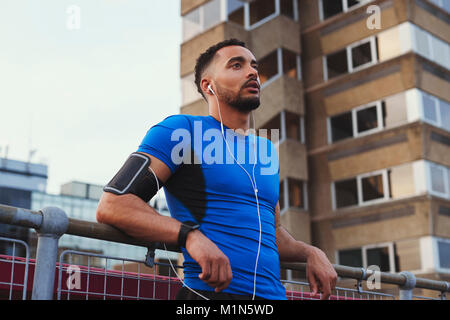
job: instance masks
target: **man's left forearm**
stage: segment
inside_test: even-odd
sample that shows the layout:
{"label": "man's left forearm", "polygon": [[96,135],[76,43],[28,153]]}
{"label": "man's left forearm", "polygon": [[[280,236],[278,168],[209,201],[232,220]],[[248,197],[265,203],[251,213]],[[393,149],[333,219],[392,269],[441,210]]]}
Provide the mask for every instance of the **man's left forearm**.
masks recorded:
{"label": "man's left forearm", "polygon": [[278,248],[279,256],[280,261],[287,262],[306,262],[309,255],[314,251],[314,247],[303,242],[298,240],[294,239],[284,227],[279,224],[276,229],[276,239]]}

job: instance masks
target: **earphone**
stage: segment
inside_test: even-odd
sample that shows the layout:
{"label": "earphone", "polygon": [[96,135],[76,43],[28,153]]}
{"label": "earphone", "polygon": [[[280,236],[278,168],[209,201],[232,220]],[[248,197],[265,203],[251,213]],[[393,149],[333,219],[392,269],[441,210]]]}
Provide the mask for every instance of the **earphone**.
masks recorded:
{"label": "earphone", "polygon": [[215,95],[215,93],[211,87],[211,84],[208,84],[208,88],[210,92],[214,95]]}
{"label": "earphone", "polygon": [[[253,292],[252,301],[255,297],[256,287],[256,279],[257,269],[259,258],[261,243],[262,230],[261,225],[261,221],[259,207],[258,191],[256,183],[255,174],[255,167],[257,162],[256,147],[256,135],[254,135],[254,153],[255,157],[254,162],[252,173],[253,179],[247,171],[236,159],[231,151],[227,141],[224,134],[223,123],[220,108],[220,104],[217,96],[214,91],[211,87],[211,84],[208,84],[208,88],[211,93],[215,96],[217,102],[221,127],[222,136],[226,145],[228,151],[238,166],[246,173],[250,180],[255,196],[257,208],[258,217],[259,225],[259,235],[258,248],[257,255],[255,263],[254,280]],[[253,126],[255,129],[255,121],[252,113]],[[259,75],[257,79],[259,85]]]}
{"label": "earphone", "polygon": [[[256,288],[256,280],[257,268],[259,259],[262,233],[260,213],[259,206],[258,191],[256,183],[255,173],[255,169],[257,161],[256,148],[256,135],[254,135],[254,153],[255,157],[254,162],[252,173],[252,178],[247,171],[237,160],[234,155],[231,151],[227,141],[225,137],[222,118],[220,108],[220,104],[218,99],[210,83],[207,88],[215,97],[217,102],[221,127],[221,132],[228,151],[238,166],[246,173],[250,180],[255,196],[258,216],[259,228],[259,235],[257,255],[256,257],[254,275],[252,300],[256,299],[255,298]],[[184,282],[179,276],[174,267],[171,261],[168,256],[167,251],[165,243],[164,246],[167,258],[168,259],[172,269],[176,275],[178,279],[182,282],[184,286],[194,293],[206,300],[210,300],[209,299],[188,286]],[[157,185],[159,191],[159,185],[158,180],[154,171],[150,168],[151,171],[155,177]],[[253,126],[255,129],[255,119],[252,113]],[[259,76],[257,80],[259,82]]]}

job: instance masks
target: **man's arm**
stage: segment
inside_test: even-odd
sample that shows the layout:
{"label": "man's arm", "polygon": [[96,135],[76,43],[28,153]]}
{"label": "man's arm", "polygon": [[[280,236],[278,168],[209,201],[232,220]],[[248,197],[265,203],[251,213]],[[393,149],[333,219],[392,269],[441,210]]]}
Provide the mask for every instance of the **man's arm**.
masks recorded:
{"label": "man's arm", "polygon": [[[168,244],[177,244],[179,230],[182,223],[173,218],[161,215],[154,209],[137,196],[133,194],[116,195],[108,192],[104,192],[100,200],[96,213],[98,222],[111,225],[121,230],[132,237],[145,241],[154,242],[164,242]],[[207,283],[218,291],[225,289],[231,281],[232,277],[231,268],[228,259],[217,246],[198,230],[195,230],[188,233],[186,241],[186,249],[194,260],[198,262],[203,271],[198,277]],[[148,154],[143,153],[150,157],[151,161],[150,166],[161,181],[165,183],[171,175],[170,169],[160,160]]]}
{"label": "man's arm", "polygon": [[324,253],[318,248],[297,240],[293,238],[285,228],[280,224],[280,207],[278,202],[277,204],[275,214],[276,240],[278,248],[280,261],[287,262],[307,262],[307,277],[311,288],[314,295],[319,292],[323,293],[322,299],[328,299],[331,293],[331,290],[335,288],[337,279],[337,275],[333,267]]}

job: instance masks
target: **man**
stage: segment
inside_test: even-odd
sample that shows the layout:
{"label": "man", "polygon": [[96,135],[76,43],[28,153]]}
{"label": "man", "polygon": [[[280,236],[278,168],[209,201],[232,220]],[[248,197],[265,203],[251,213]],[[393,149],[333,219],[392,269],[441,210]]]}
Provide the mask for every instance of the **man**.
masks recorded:
{"label": "man", "polygon": [[[257,62],[251,51],[239,40],[229,39],[212,46],[199,57],[195,69],[195,82],[199,91],[209,105],[209,117],[177,115],[167,118],[149,130],[136,153],[130,157],[119,172],[106,187],[97,210],[98,222],[110,224],[139,239],[180,245],[185,258],[184,267],[185,285],[178,294],[178,299],[248,299],[252,298],[275,299],[286,299],[284,288],[280,281],[280,268],[279,261],[306,262],[308,280],[314,294],[323,292],[323,299],[327,299],[336,283],[337,275],[324,253],[319,249],[296,240],[280,225],[278,162],[273,144],[266,139],[245,133],[250,129],[250,113],[260,105],[260,87]],[[171,217],[162,216],[146,203],[163,184]],[[272,155],[269,166],[276,170],[269,170],[257,156],[264,151]],[[210,146],[203,143],[214,139]],[[241,150],[244,156],[238,157]]]}

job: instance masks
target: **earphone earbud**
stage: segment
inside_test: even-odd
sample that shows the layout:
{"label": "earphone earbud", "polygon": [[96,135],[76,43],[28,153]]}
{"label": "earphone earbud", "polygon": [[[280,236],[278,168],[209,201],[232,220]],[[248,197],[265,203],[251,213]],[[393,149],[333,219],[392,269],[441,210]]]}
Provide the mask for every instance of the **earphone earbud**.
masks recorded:
{"label": "earphone earbud", "polygon": [[211,89],[211,84],[209,84],[208,87],[209,91],[213,94],[215,95],[215,94],[212,88]]}

